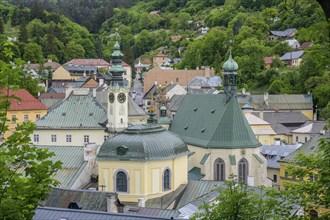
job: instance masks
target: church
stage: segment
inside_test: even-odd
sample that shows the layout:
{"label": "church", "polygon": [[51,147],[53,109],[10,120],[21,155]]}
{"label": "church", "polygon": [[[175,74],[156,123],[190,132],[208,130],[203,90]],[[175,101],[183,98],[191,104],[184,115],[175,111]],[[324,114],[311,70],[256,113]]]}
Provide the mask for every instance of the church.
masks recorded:
{"label": "church", "polygon": [[117,58],[113,59],[112,73],[115,77],[108,89],[109,96],[108,117],[108,126],[123,130],[103,143],[97,156],[99,180],[98,186],[100,190],[119,192],[120,201],[129,202],[134,202],[156,198],[174,191],[183,185],[187,184],[189,180],[207,180],[226,181],[232,173],[236,179],[251,186],[270,185],[267,176],[267,161],[260,153],[260,144],[253,133],[239,106],[236,96],[237,82],[237,73],[238,65],[232,58],[231,54],[223,66],[224,71],[224,94],[192,94],[186,95],[168,130],[162,127],[154,116],[152,108],[147,124],[135,125],[127,128],[126,100],[128,91],[122,76],[123,70],[115,64],[120,62],[121,56],[118,52]]}
{"label": "church", "polygon": [[223,65],[224,73],[224,94],[190,94],[186,95],[175,116],[168,130],[180,136],[187,145],[191,153],[189,160],[189,176],[195,179],[226,181],[232,173],[235,178],[251,186],[271,185],[267,178],[267,161],[260,153],[260,145],[241,110],[236,97],[237,83],[237,74],[238,64],[233,60],[231,52],[229,58]]}

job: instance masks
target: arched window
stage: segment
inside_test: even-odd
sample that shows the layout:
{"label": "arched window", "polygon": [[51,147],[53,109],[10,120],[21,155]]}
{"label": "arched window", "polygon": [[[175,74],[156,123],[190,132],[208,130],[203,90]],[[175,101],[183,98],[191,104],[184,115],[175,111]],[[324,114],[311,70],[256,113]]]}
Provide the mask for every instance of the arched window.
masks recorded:
{"label": "arched window", "polygon": [[225,181],[225,163],[223,159],[219,158],[216,161],[215,159],[214,166],[214,180],[221,181]]}
{"label": "arched window", "polygon": [[241,181],[246,184],[247,184],[248,168],[248,161],[244,158],[243,158],[239,161],[238,166],[238,173],[239,181]]}
{"label": "arched window", "polygon": [[170,169],[167,168],[167,170],[166,168],[163,174],[163,191],[170,190],[171,188],[171,173]]}
{"label": "arched window", "polygon": [[115,191],[120,192],[128,192],[128,176],[126,172],[122,171],[118,171],[115,176],[115,181],[116,185],[114,186],[116,186]]}

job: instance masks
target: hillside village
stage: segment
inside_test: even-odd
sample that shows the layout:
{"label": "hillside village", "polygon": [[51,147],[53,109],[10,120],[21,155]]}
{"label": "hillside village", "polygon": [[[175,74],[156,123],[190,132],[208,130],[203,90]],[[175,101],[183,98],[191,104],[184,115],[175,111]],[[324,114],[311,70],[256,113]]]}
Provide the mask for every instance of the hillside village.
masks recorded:
{"label": "hillside village", "polygon": [[[273,51],[268,53],[258,53],[259,46],[248,47],[253,43],[238,40],[250,31],[241,26],[240,33],[221,38],[219,34],[226,32],[212,25],[209,19],[187,19],[187,26],[195,33],[190,35],[179,30],[170,32],[170,42],[148,51],[139,51],[133,60],[127,50],[129,41],[119,28],[103,28],[113,17],[102,25],[104,33],[112,31],[104,51],[109,57],[87,55],[87,44],[84,55],[63,49],[62,57],[49,53],[47,59],[30,59],[21,65],[23,77],[17,88],[1,86],[0,97],[9,97],[10,104],[4,114],[9,120],[3,120],[9,129],[0,135],[2,143],[6,143],[22,123],[31,122],[36,126],[30,135],[31,143],[39,149],[46,149],[54,154],[50,161],[62,161],[61,169],[56,169],[53,175],[58,184],[47,193],[47,198],[40,200],[32,219],[189,219],[204,212],[200,207],[206,203],[214,204],[221,193],[218,189],[225,189],[229,180],[240,182],[259,195],[264,195],[260,187],[264,186],[279,191],[288,190],[286,183],[293,183],[305,181],[317,181],[319,175],[315,172],[307,178],[290,175],[289,168],[299,154],[310,155],[317,153],[324,138],[329,137],[330,133],[327,127],[329,96],[326,92],[328,68],[324,67],[316,70],[323,74],[305,76],[307,66],[312,66],[311,56],[320,50],[320,41],[301,37],[308,27],[297,29],[294,25],[265,31],[263,49]],[[305,210],[294,203],[289,205],[290,217],[301,216]],[[217,42],[220,38],[222,42],[220,50],[205,49],[205,41]],[[203,57],[192,48],[199,46],[209,52],[203,55],[209,58],[210,51],[213,60],[200,61]],[[329,209],[318,207],[308,211],[310,216],[326,214]],[[22,40],[5,34],[6,42],[15,45]],[[162,16],[163,10],[149,10],[147,16]],[[252,67],[246,57],[260,63]],[[76,26],[77,33],[88,33]],[[30,58],[26,48],[23,57]],[[0,56],[5,58],[5,53],[1,52]],[[117,9],[122,13],[127,9]],[[71,45],[74,49],[80,46]],[[306,82],[302,82],[304,75]]]}

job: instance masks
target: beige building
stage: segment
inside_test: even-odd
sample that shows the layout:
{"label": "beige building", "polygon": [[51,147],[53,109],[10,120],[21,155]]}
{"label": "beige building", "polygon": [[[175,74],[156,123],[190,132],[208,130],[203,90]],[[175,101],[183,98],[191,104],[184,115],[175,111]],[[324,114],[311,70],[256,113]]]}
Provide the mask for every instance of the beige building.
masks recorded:
{"label": "beige building", "polygon": [[153,57],[153,66],[162,66],[163,63],[169,61],[170,58],[166,55],[164,54],[160,51],[158,54]]}
{"label": "beige building", "polygon": [[73,80],[74,78],[75,77],[71,77],[70,72],[66,70],[66,69],[61,66],[55,70],[52,75],[52,80]]}
{"label": "beige building", "polygon": [[121,201],[128,202],[142,202],[152,198],[156,198],[176,190],[179,186],[188,182],[187,176],[188,168],[188,163],[187,159],[189,151],[185,143],[176,135],[168,131],[157,124],[157,120],[151,116],[147,124],[131,126],[120,134],[107,140],[101,147],[97,158],[99,174],[99,188],[108,191],[113,191],[117,192]]}
{"label": "beige building", "polygon": [[292,131],[293,141],[293,142],[300,143],[305,143],[309,140],[314,136],[319,135],[321,135],[325,133],[325,127],[327,124],[327,122],[325,121],[307,121],[306,123],[299,128]]}
{"label": "beige building", "polygon": [[153,85],[158,84],[165,85],[174,84],[178,84],[182,86],[186,86],[191,80],[197,76],[203,76],[207,77],[214,76],[216,72],[212,69],[208,68],[197,70],[166,70],[162,69],[159,67],[154,67],[154,68],[148,71],[144,76],[144,88],[143,92],[146,93]]}

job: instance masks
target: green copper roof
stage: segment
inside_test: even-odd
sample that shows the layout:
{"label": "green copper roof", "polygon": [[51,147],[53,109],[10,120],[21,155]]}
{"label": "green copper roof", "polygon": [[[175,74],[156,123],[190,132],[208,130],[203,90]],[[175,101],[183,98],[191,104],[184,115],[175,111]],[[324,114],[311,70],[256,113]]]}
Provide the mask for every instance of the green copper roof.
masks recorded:
{"label": "green copper roof", "polygon": [[58,104],[55,108],[42,118],[36,122],[37,129],[105,129],[99,123],[105,122],[101,120],[106,119],[106,110],[102,106],[90,93],[82,95],[75,95],[73,92],[69,97]]}
{"label": "green copper roof", "polygon": [[226,104],[226,95],[222,94],[187,94],[184,98],[171,124],[170,129],[173,132],[177,134],[188,144],[208,148],[232,149],[247,148],[253,148],[258,147],[261,145],[256,138],[245,117],[243,114],[235,97],[232,97]]}
{"label": "green copper roof", "polygon": [[197,167],[195,167],[191,169],[188,173],[188,179],[189,181],[194,180],[198,180],[202,179],[205,175],[204,176],[201,172],[201,168]]}
{"label": "green copper roof", "polygon": [[135,125],[130,127],[116,136],[105,141],[101,147],[96,160],[127,161],[145,161],[164,160],[177,158],[189,154],[189,151],[186,145],[179,136],[154,123],[147,123],[149,124]]}
{"label": "green copper roof", "polygon": [[233,60],[232,55],[230,50],[230,52],[229,59],[223,64],[223,68],[225,73],[228,72],[234,72],[238,70],[238,64]]}

